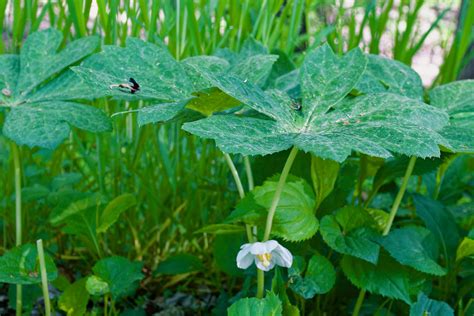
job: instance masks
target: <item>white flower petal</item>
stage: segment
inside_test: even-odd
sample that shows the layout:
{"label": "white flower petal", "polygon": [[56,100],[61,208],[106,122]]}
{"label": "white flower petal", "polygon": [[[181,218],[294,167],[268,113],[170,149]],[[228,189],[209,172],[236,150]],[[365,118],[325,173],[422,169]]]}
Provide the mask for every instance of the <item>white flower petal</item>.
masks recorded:
{"label": "white flower petal", "polygon": [[266,253],[270,253],[266,251],[268,250],[267,249],[265,243],[261,242],[256,242],[252,244],[250,248],[250,253],[252,253],[254,255],[261,255]]}
{"label": "white flower petal", "polygon": [[240,250],[238,254],[236,259],[237,267],[241,269],[246,269],[251,265],[254,260],[255,257],[250,253],[248,247],[245,249]]}
{"label": "white flower petal", "polygon": [[269,240],[265,242],[264,243],[266,249],[266,253],[270,253],[279,246],[279,243],[277,241],[273,240]]}
{"label": "white flower petal", "polygon": [[293,257],[289,250],[284,247],[280,245],[278,245],[276,249],[271,253],[272,255],[272,260],[274,260],[277,265],[288,268],[291,267],[293,261]]}

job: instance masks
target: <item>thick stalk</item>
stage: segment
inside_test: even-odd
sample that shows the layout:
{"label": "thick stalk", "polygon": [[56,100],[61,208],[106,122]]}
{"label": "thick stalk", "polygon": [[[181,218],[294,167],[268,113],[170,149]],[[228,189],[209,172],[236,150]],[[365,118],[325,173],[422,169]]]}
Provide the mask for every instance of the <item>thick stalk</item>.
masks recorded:
{"label": "thick stalk", "polygon": [[297,147],[293,147],[288,157],[281,174],[272,201],[267,217],[265,231],[263,241],[267,241],[269,239],[271,231],[273,219],[274,218],[275,212],[279,202],[283,188],[290,170],[298,151]]}
{"label": "thick stalk", "polygon": [[37,248],[40,267],[41,276],[42,288],[44,300],[45,315],[50,316],[51,314],[51,308],[49,295],[48,284],[46,267],[45,260],[43,245],[42,240],[40,239],[38,240],[37,241]]}
{"label": "thick stalk", "polygon": [[[20,246],[22,243],[22,210],[21,206],[22,202],[21,189],[21,172],[20,155],[19,150],[16,144],[12,142],[12,150],[14,167],[15,187],[15,213],[16,235],[16,247]],[[17,283],[16,288],[16,315],[22,315],[22,285]]]}
{"label": "thick stalk", "polygon": [[[393,222],[401,202],[407,187],[409,179],[413,171],[416,161],[416,157],[411,157],[403,178],[401,186],[398,192],[390,212],[388,221],[383,232],[383,236],[388,235],[393,224]],[[366,291],[362,289],[359,294],[357,301],[352,314],[354,316],[359,316],[360,309],[364,300]]]}
{"label": "thick stalk", "polygon": [[257,269],[257,293],[256,297],[259,299],[263,298],[264,292],[264,271],[259,269]]}

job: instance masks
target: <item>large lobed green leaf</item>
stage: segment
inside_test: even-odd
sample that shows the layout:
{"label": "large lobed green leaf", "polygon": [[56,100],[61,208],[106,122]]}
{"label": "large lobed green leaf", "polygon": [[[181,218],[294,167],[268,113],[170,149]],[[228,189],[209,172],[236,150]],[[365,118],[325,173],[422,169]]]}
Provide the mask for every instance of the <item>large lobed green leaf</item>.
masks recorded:
{"label": "large lobed green leaf", "polygon": [[252,316],[256,315],[275,316],[282,316],[282,305],[280,299],[274,294],[269,291],[264,299],[252,298],[244,298],[239,300],[230,306],[227,311],[229,316]]}
{"label": "large lobed green leaf", "polygon": [[6,117],[3,129],[3,133],[18,144],[43,147],[53,149],[69,136],[71,126],[93,132],[103,132],[111,130],[111,124],[109,119],[101,110],[71,101],[102,96],[98,90],[93,91],[84,84],[82,80],[66,68],[80,61],[95,51],[99,44],[99,37],[86,37],[70,43],[63,49],[58,51],[62,40],[62,33],[52,28],[29,35],[19,56],[11,55],[0,55],[0,85],[2,89],[0,99],[0,105],[12,108]]}
{"label": "large lobed green leaf", "polygon": [[226,152],[248,155],[264,155],[274,153],[295,146],[322,158],[342,161],[355,150],[368,155],[385,158],[390,157],[392,152],[421,157],[440,156],[438,144],[445,144],[445,140],[436,132],[446,125],[448,118],[443,110],[430,106],[420,101],[389,92],[363,95],[355,98],[345,98],[356,85],[366,67],[366,57],[357,49],[352,51],[342,58],[336,57],[328,46],[323,46],[308,54],[300,71],[300,80],[303,101],[301,110],[295,110],[295,103],[286,93],[279,91],[263,91],[259,87],[232,74],[217,76],[204,68],[195,67],[203,76],[221,90],[267,117],[252,118],[238,115],[212,116],[202,120],[184,124],[184,129],[201,137],[214,139],[219,147]]}
{"label": "large lobed green leaf", "polygon": [[440,133],[448,142],[451,150],[455,152],[474,153],[474,80],[463,80],[447,84],[437,87],[430,91],[429,95],[431,104],[439,108],[446,110],[450,117],[449,125],[443,128]]}

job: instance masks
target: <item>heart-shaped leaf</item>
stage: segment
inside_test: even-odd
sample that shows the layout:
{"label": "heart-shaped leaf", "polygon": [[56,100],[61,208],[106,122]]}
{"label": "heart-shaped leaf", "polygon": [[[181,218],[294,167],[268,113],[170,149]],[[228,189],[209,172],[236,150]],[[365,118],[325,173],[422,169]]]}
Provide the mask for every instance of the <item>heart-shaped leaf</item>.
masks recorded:
{"label": "heart-shaped leaf", "polygon": [[327,215],[322,218],[320,228],[321,234],[325,242],[333,249],[340,253],[351,255],[365,260],[375,264],[377,262],[380,248],[375,239],[379,236],[376,230],[376,223],[369,213],[364,209],[359,207],[347,206],[337,211],[332,215]]}
{"label": "heart-shaped leaf", "polygon": [[420,101],[391,93],[369,94],[354,98],[345,98],[356,85],[366,66],[366,59],[362,52],[357,49],[340,58],[334,55],[329,46],[323,46],[307,54],[300,72],[300,80],[302,92],[302,105],[298,104],[283,92],[273,90],[265,92],[252,83],[244,81],[232,74],[218,76],[204,69],[196,68],[206,78],[223,91],[267,117],[267,118],[244,117],[236,115],[217,115],[201,120],[184,124],[184,129],[201,137],[215,139],[219,147],[226,152],[248,155],[264,155],[280,151],[294,146],[322,158],[342,161],[354,150],[368,155],[385,158],[390,157],[392,152],[421,157],[440,156],[438,145],[445,140],[435,132],[446,125],[448,118],[444,111],[427,105]]}
{"label": "heart-shaped leaf", "polygon": [[99,45],[99,37],[86,37],[72,42],[63,49],[58,51],[62,38],[61,32],[52,29],[48,29],[43,31],[34,33],[27,38],[19,56],[11,55],[0,55],[0,106],[10,107],[11,111],[7,114],[3,129],[3,133],[18,144],[31,146],[38,146],[52,149],[59,145],[69,135],[71,126],[94,132],[103,132],[111,130],[110,119],[101,111],[89,106],[71,101],[102,96],[98,91],[93,92],[84,84],[80,78],[66,68],[90,55]]}
{"label": "heart-shaped leaf", "polygon": [[429,95],[431,104],[441,109],[446,110],[450,117],[449,124],[441,130],[440,134],[445,138],[454,152],[474,153],[474,80],[463,80],[447,84],[437,87],[430,91]]}

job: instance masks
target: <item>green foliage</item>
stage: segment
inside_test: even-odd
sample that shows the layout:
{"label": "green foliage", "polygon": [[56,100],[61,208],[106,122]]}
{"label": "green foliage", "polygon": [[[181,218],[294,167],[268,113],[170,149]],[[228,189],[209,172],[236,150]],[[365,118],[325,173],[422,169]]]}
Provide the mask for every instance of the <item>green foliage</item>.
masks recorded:
{"label": "green foliage", "polygon": [[143,277],[141,271],[143,264],[139,262],[132,262],[123,257],[117,256],[113,256],[98,261],[92,269],[94,273],[94,275],[88,278],[86,285],[88,292],[93,295],[102,295],[107,293],[111,294],[114,300],[131,295],[134,293]]}
{"label": "green foliage", "polygon": [[276,295],[269,291],[264,299],[250,298],[245,298],[241,299],[232,305],[228,310],[228,316],[248,316],[257,315],[282,316],[282,307],[281,302]]}
{"label": "green foliage", "polygon": [[289,269],[288,273],[290,288],[305,299],[311,299],[317,294],[324,294],[330,291],[334,285],[336,280],[336,273],[330,261],[320,254],[316,254],[311,257],[307,265],[302,257],[296,257],[292,267]]}
{"label": "green foliage", "polygon": [[[24,245],[14,248],[8,251],[2,256],[0,258],[0,283],[19,284],[30,284],[41,283],[39,261],[36,246],[32,244],[24,244]],[[47,275],[47,279],[51,281],[57,278],[58,272],[53,260],[49,255],[45,254],[45,259]]]}
{"label": "green foliage", "polygon": [[418,297],[418,301],[410,306],[410,316],[422,316],[426,315],[435,316],[454,316],[454,311],[448,304],[444,302],[431,299],[422,293]]}
{"label": "green foliage", "polygon": [[[275,216],[273,222],[272,235],[282,238],[289,241],[302,241],[310,238],[318,231],[319,223],[314,214],[315,198],[311,189],[305,180],[291,176],[284,185],[279,203],[276,209]],[[279,178],[276,176],[266,181],[262,186],[257,187],[238,204],[236,210],[228,217],[227,221],[231,222],[242,221],[249,224],[262,223],[265,218],[272,201],[274,192]]]}
{"label": "green foliage", "polygon": [[[269,118],[260,118],[232,115],[217,115],[201,120],[184,124],[183,129],[201,137],[214,139],[220,149],[226,152],[247,155],[266,155],[295,146],[322,158],[341,162],[354,150],[377,157],[390,157],[392,152],[423,157],[440,156],[438,145],[444,140],[435,132],[447,124],[447,117],[444,112],[419,101],[390,93],[370,94],[350,99],[344,99],[356,85],[366,66],[366,57],[358,50],[353,50],[342,58],[337,58],[328,46],[323,46],[307,54],[300,73],[300,78],[302,93],[301,111],[294,110],[294,101],[282,91],[264,92],[256,86],[230,74],[217,76],[204,68],[195,67],[207,79],[220,89]],[[228,136],[231,131],[232,137]]]}
{"label": "green foliage", "polygon": [[[95,51],[99,43],[98,37],[88,37],[72,42],[62,50],[57,52],[62,40],[62,34],[57,30],[50,29],[34,33],[26,40],[19,56],[9,55],[0,55],[0,65],[4,66],[0,72],[0,86],[2,90],[0,104],[11,108],[5,120],[2,133],[19,144],[24,144],[31,147],[36,146],[54,149],[69,135],[71,126],[94,132],[103,132],[111,130],[111,124],[107,117],[101,110],[71,101],[93,97],[85,88],[81,80],[65,69],[69,66],[78,62]],[[65,90],[57,88],[63,85],[74,88]]]}
{"label": "green foliage", "polygon": [[316,210],[323,200],[331,193],[334,188],[339,171],[340,167],[338,163],[331,160],[324,160],[318,157],[312,156],[311,159],[311,175],[313,187],[316,194]]}
{"label": "green foliage", "polygon": [[97,229],[97,232],[104,232],[118,220],[121,213],[132,207],[136,205],[136,197],[132,194],[124,194],[117,197],[113,200],[109,202],[105,208],[102,213],[99,221],[100,225]]}
{"label": "green foliage", "polygon": [[198,257],[188,254],[179,254],[170,257],[160,263],[155,271],[156,274],[176,275],[179,274],[195,272],[202,270],[204,267],[201,261]]}
{"label": "green foliage", "polygon": [[337,211],[332,215],[326,215],[321,221],[321,234],[325,242],[333,249],[340,253],[349,255],[363,259],[376,265],[378,259],[380,247],[375,241],[378,236],[377,229],[377,224],[368,212],[362,208],[347,206]]}
{"label": "green foliage", "polygon": [[[82,278],[73,283],[66,288],[59,298],[58,306],[62,311],[66,312],[68,316],[76,316],[83,315],[86,311],[87,305],[90,297],[89,292],[86,288],[86,282],[89,282],[91,288],[92,282],[88,280],[91,278]],[[90,291],[95,293],[97,291]]]}

